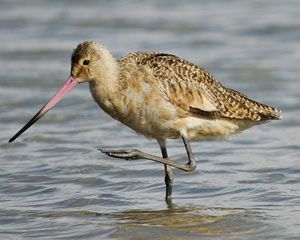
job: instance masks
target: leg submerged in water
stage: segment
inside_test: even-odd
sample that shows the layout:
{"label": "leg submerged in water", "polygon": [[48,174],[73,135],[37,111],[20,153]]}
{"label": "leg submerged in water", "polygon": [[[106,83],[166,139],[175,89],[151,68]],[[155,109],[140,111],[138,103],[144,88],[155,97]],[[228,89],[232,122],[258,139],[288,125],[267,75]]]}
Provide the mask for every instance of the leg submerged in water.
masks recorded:
{"label": "leg submerged in water", "polygon": [[[166,193],[166,201],[168,201],[172,196],[172,190],[173,186],[174,178],[173,172],[171,166],[164,164],[165,171],[165,175]],[[166,147],[166,140],[164,139],[162,140],[157,140],[161,150],[162,156],[165,159],[169,158],[168,157],[168,155]]]}

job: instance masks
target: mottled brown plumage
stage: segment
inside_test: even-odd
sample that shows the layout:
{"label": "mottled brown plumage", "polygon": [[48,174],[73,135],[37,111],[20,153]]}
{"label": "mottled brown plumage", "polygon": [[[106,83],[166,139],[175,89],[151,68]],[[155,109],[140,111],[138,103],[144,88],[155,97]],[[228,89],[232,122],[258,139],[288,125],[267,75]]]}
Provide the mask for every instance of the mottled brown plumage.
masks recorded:
{"label": "mottled brown plumage", "polygon": [[[259,103],[236,91],[223,86],[210,74],[203,68],[170,54],[150,52],[140,52],[129,54],[118,60],[101,44],[91,41],[80,43],[72,53],[71,75],[58,93],[13,137],[9,141],[13,141],[55,105],[59,100],[79,83],[88,82],[92,96],[99,106],[108,114],[126,125],[138,133],[148,138],[156,139],[160,146],[163,158],[135,150],[103,150],[101,151],[113,157],[129,159],[148,159],[165,164],[166,199],[169,199],[172,193],[173,175],[171,166],[186,171],[193,171],[196,167],[196,162],[189,144],[189,140],[199,140],[225,138],[260,123],[270,120],[281,118],[279,110],[261,103]],[[182,138],[188,157],[188,161],[185,165],[168,158],[166,147],[166,139],[177,139]]]}
{"label": "mottled brown plumage", "polygon": [[[87,41],[78,45],[73,52],[71,62],[71,77],[65,88],[78,83],[88,82],[93,98],[104,111],[142,135],[162,141],[169,138],[179,138],[184,133],[189,140],[201,140],[209,138],[224,138],[262,122],[281,118],[279,110],[255,101],[236,91],[223,86],[209,73],[203,68],[170,54],[151,52],[138,52],[129,54],[118,60],[101,44],[91,41]],[[52,102],[49,106],[53,106]]]}
{"label": "mottled brown plumage", "polygon": [[[129,60],[133,60],[139,66],[149,66],[152,70],[156,80],[161,82],[170,101],[177,106],[193,114],[197,114],[213,118],[218,118],[241,119],[251,120],[256,122],[281,118],[279,109],[274,108],[250,99],[240,92],[224,87],[210,74],[204,69],[194,64],[170,54],[157,53],[153,52],[137,52],[126,56],[119,61],[120,64],[126,64]],[[207,110],[206,103],[213,109]]]}

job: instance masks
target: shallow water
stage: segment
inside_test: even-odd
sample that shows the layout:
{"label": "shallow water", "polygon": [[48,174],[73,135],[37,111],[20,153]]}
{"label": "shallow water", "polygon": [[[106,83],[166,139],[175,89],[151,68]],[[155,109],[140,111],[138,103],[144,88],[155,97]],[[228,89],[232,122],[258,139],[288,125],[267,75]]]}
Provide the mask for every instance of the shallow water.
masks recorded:
{"label": "shallow water", "polygon": [[[0,134],[0,239],[224,239],[299,239],[300,231],[299,183],[300,163],[300,83],[299,79],[300,45],[300,1],[241,1],[108,1],[73,1],[1,0],[0,5],[0,107],[1,111]],[[173,204],[168,206],[164,201],[163,167],[159,164],[146,161],[127,162],[106,157],[98,151],[98,147],[128,148],[132,147],[159,154],[159,149],[156,143],[144,139],[104,114],[93,101],[85,84],[76,89],[34,126],[12,144],[8,144],[7,140],[49,99],[69,75],[69,59],[72,50],[81,40],[92,39],[102,42],[119,57],[128,52],[140,50],[152,50],[173,53],[205,67],[225,85],[243,92],[256,99],[283,109],[284,120],[254,127],[229,141],[217,141],[193,143],[192,148],[198,160],[198,169],[190,174],[176,171]],[[170,155],[185,153],[181,142],[170,141],[168,147]]]}

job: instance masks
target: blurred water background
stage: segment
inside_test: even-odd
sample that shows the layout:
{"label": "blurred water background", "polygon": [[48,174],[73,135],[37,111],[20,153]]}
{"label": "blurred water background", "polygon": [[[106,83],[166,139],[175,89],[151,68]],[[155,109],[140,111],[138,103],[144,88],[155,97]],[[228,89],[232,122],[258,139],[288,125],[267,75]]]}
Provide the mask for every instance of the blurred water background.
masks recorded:
{"label": "blurred water background", "polygon": [[[264,0],[165,1],[153,0],[149,1],[43,0],[0,0],[0,9],[0,185],[0,239],[217,239],[299,239],[300,233],[300,174],[300,80],[300,0]],[[8,144],[7,140],[44,104],[48,101],[69,75],[70,57],[73,48],[82,40],[96,40],[105,44],[118,58],[131,51],[146,50],[172,53],[205,67],[224,85],[243,92],[255,99],[282,109],[284,120],[254,127],[229,141],[193,142],[192,147],[198,160],[198,169],[190,173],[175,171],[175,181],[173,206],[168,206],[164,201],[163,165],[148,161],[129,162],[109,158],[97,151],[97,147],[135,148],[160,155],[158,144],[145,139],[109,117],[99,109],[92,99],[87,85],[81,85],[13,144]],[[170,141],[168,145],[170,155],[185,153],[181,142]]]}

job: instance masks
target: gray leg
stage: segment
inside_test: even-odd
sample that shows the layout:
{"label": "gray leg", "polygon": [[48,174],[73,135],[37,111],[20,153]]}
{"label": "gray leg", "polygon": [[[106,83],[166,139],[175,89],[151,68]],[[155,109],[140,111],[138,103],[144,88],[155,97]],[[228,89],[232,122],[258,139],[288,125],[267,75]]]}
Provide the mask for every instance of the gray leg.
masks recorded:
{"label": "gray leg", "polygon": [[98,149],[102,152],[105,153],[109,156],[129,160],[146,159],[154,161],[177,168],[184,171],[193,171],[196,167],[196,162],[189,143],[188,139],[182,134],[181,136],[185,146],[188,158],[188,162],[185,164],[178,163],[173,160],[174,159],[168,158],[164,158],[153,155],[146,153],[140,151],[135,149],[123,150],[114,150]]}
{"label": "gray leg", "polygon": [[[166,198],[167,204],[170,199],[171,199],[172,193],[173,184],[174,178],[173,172],[171,166],[164,164],[165,171],[165,175],[166,193]],[[158,140],[158,142],[160,146],[162,154],[162,157],[166,159],[168,158],[168,155],[166,147],[166,140]]]}
{"label": "gray leg", "polygon": [[193,152],[192,152],[190,144],[187,138],[183,135],[181,135],[183,141],[185,146],[188,157],[188,162],[187,164],[191,170],[191,171],[195,169],[197,165],[197,164],[194,157]]}

